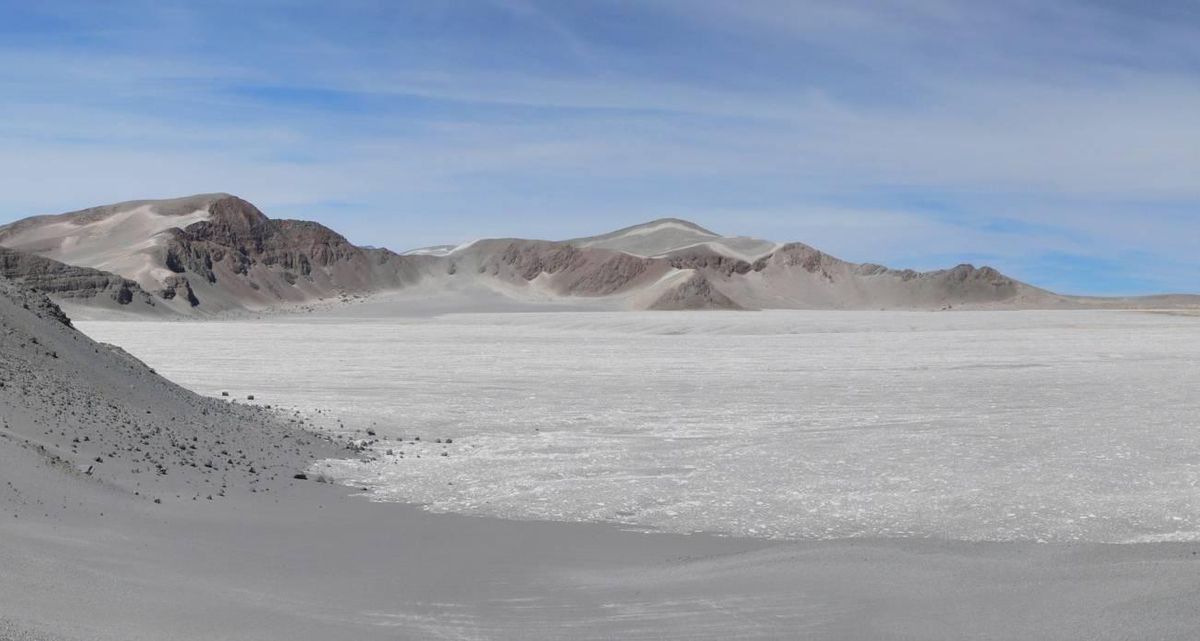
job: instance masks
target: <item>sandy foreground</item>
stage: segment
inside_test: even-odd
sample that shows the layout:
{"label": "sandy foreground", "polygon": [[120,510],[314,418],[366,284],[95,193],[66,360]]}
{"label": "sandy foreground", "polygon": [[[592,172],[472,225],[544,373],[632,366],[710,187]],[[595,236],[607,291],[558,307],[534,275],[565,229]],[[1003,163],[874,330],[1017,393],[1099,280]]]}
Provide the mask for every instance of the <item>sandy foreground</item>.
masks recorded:
{"label": "sandy foreground", "polygon": [[611,526],[507,521],[432,514],[404,505],[370,503],[338,487],[307,481],[272,496],[237,496],[222,502],[145,504],[97,486],[72,494],[84,508],[46,518],[7,519],[0,527],[0,639],[27,640],[563,639],[1188,639],[1200,625],[1200,544],[1107,545],[965,544],[930,540],[775,543],[745,539],[623,532]]}
{"label": "sandy foreground", "polygon": [[932,541],[856,541],[793,543],[625,532],[611,526],[507,521],[426,513],[414,507],[372,503],[346,494],[346,489],[309,482],[268,497],[235,496],[223,502],[153,505],[133,503],[103,488],[91,488],[77,498],[105,516],[9,519],[0,526],[0,638],[13,639],[861,639],[1185,639],[1200,628],[1200,544],[1106,545],[973,544]]}

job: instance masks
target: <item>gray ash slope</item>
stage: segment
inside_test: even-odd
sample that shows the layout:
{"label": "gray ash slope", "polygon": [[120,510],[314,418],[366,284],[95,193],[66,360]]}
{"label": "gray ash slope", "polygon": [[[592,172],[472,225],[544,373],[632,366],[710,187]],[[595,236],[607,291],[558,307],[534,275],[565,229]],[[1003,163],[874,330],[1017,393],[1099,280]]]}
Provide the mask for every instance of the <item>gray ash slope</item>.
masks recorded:
{"label": "gray ash slope", "polygon": [[82,500],[89,492],[102,490],[145,502],[218,501],[225,495],[269,493],[296,482],[292,477],[315,459],[333,455],[337,448],[267,410],[198,396],[164,379],[119,348],[95,342],[74,328],[62,310],[44,295],[0,279],[0,513],[53,517],[62,510],[86,509]]}
{"label": "gray ash slope", "polygon": [[[961,265],[950,269],[922,272],[847,262],[804,244],[724,236],[684,220],[667,218],[597,236],[567,240],[487,239],[456,246],[442,245],[398,254],[386,249],[356,246],[337,233],[315,222],[270,219],[246,200],[227,194],[205,194],[172,200],[127,202],[53,216],[38,216],[0,227],[0,246],[55,262],[50,267],[15,257],[6,273],[45,290],[58,301],[75,306],[117,307],[140,314],[163,313],[202,316],[232,311],[285,309],[356,300],[387,291],[425,298],[453,291],[478,300],[504,299],[527,302],[576,302],[603,309],[943,309],[1124,308],[1196,306],[1200,297],[1104,299],[1063,296],[1016,280],[988,267]],[[65,273],[58,264],[91,272]]]}

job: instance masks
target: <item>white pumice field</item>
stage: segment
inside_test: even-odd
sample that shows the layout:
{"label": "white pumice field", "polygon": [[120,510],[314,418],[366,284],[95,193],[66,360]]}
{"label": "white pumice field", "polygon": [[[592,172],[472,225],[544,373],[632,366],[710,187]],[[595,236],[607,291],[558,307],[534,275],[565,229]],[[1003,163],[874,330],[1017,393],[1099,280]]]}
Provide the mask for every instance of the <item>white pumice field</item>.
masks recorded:
{"label": "white pumice field", "polygon": [[324,460],[309,470],[367,490],[373,500],[421,504],[433,511],[537,520],[614,522],[638,529],[778,539],[927,538],[985,541],[1129,543],[1200,540],[1200,454],[1193,445],[1200,436],[1200,318],[1180,314],[1111,311],[927,312],[770,312],[717,313],[566,313],[454,314],[431,318],[359,319],[321,315],[240,322],[80,322],[78,327],[97,340],[118,344],[167,377],[202,394],[299,411],[320,429],[367,448],[368,457]]}

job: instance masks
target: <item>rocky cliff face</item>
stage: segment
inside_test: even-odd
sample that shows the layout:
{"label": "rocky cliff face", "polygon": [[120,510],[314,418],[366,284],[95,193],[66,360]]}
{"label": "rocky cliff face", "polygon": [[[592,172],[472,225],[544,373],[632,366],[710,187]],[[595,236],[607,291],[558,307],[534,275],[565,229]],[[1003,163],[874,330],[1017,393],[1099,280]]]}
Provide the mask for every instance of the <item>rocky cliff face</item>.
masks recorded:
{"label": "rocky cliff face", "polygon": [[214,265],[225,263],[233,273],[247,275],[254,265],[276,268],[290,280],[312,276],[313,268],[330,269],[338,267],[339,263],[354,264],[367,262],[364,252],[330,229],[313,222],[269,219],[249,202],[230,196],[215,201],[207,207],[211,217],[183,228],[167,230],[172,239],[167,248],[166,265],[178,273],[192,271],[203,276],[211,282],[215,282]]}
{"label": "rocky cliff face", "polygon": [[399,287],[416,279],[422,259],[402,257],[386,250],[358,248],[334,231],[314,222],[270,219],[249,202],[227,194],[210,194],[166,201],[134,201],[55,216],[41,216],[0,227],[0,245],[10,245],[58,261],[47,263],[11,259],[7,273],[60,298],[88,304],[97,296],[110,296],[122,306],[138,300],[183,314],[210,313],[241,309],[265,309],[332,299]]}
{"label": "rocky cliff face", "polygon": [[193,306],[232,307],[271,307],[283,304],[308,302],[401,287],[417,278],[416,269],[423,261],[417,257],[402,257],[387,250],[358,248],[339,234],[320,224],[306,221],[269,219],[253,205],[239,198],[230,196],[213,201],[208,208],[209,218],[180,229],[169,230],[162,263],[176,275],[169,284],[176,296],[186,295]]}
{"label": "rocky cliff face", "polygon": [[377,269],[379,261],[328,228],[313,222],[269,219],[251,204],[239,198],[230,196],[213,201],[208,208],[209,218],[182,228],[169,229],[163,252],[163,264],[176,275],[163,282],[163,296],[170,298],[185,298],[193,306],[204,305],[207,292],[233,294],[243,303],[256,303],[262,306],[307,300],[398,285],[399,278],[390,278],[386,269]]}
{"label": "rocky cliff face", "polygon": [[81,304],[100,304],[110,306],[123,306],[135,309],[140,306],[154,307],[155,299],[135,282],[117,275],[89,268],[72,266],[31,254],[0,247],[0,275],[26,288],[30,288],[58,298]]}

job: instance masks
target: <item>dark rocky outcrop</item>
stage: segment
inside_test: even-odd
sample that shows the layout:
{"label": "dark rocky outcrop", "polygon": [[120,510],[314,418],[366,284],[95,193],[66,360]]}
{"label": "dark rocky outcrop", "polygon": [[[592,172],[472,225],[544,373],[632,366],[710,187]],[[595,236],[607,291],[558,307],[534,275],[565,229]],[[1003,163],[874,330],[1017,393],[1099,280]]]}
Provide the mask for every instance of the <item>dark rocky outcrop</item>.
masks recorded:
{"label": "dark rocky outcrop", "polygon": [[453,264],[457,261],[478,261],[476,272],[504,280],[530,282],[542,276],[551,277],[553,290],[564,296],[598,297],[619,293],[639,283],[653,270],[665,271],[667,265],[661,260],[644,258],[610,250],[578,247],[569,243],[509,239],[482,241],[473,246],[462,258],[445,258]]}
{"label": "dark rocky outcrop", "polygon": [[736,274],[745,274],[754,270],[754,265],[745,260],[724,255],[711,250],[691,250],[674,254],[666,257],[671,266],[677,269],[692,269],[703,270],[729,276]]}
{"label": "dark rocky outcrop", "polygon": [[712,283],[700,273],[695,273],[681,284],[672,288],[648,307],[653,310],[739,310],[743,307],[713,287]]}
{"label": "dark rocky outcrop", "polygon": [[188,302],[191,307],[198,307],[200,303],[186,277],[180,276],[171,276],[164,282],[164,286],[159,295],[164,299],[168,300],[172,300],[179,297]]}
{"label": "dark rocky outcrop", "polygon": [[89,268],[72,266],[50,259],[27,253],[0,247],[0,275],[25,287],[35,289],[58,298],[86,303],[100,297],[120,306],[128,306],[136,302],[150,306],[154,305],[154,299],[135,282],[111,273]]}
{"label": "dark rocky outcrop", "polygon": [[[231,300],[240,300],[258,306],[270,306],[396,287],[413,277],[411,265],[422,262],[417,258],[402,257],[385,249],[362,249],[325,226],[309,221],[270,219],[251,203],[237,197],[224,195],[208,204],[209,219],[180,228],[168,229],[162,261],[164,266],[178,276],[164,280],[161,295],[168,300],[186,300],[191,307],[202,306],[209,298],[228,307]],[[199,289],[219,294],[210,297]]]}

